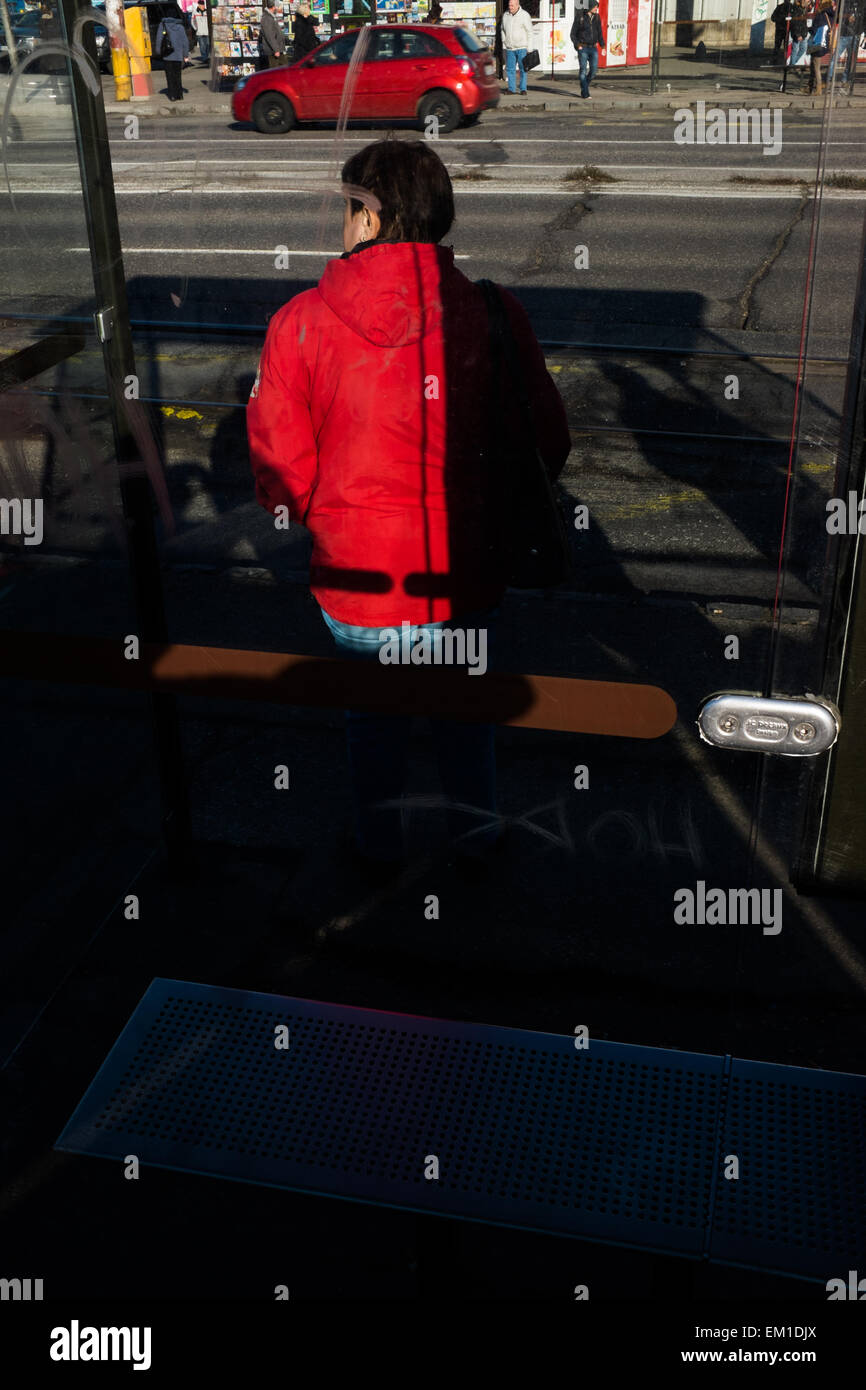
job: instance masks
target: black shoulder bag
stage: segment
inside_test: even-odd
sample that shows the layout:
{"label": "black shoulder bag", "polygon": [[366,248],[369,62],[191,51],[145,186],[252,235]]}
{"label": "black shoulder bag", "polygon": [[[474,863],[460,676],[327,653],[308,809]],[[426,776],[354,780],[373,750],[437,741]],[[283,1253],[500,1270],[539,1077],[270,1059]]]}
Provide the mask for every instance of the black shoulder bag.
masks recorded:
{"label": "black shoulder bag", "polygon": [[492,391],[489,399],[491,478],[496,504],[500,555],[507,586],[520,589],[550,588],[573,577],[567,534],[548,473],[537,446],[532,405],[527,394],[523,373],[501,295],[493,282],[482,279],[476,283],[485,296],[488,311]]}

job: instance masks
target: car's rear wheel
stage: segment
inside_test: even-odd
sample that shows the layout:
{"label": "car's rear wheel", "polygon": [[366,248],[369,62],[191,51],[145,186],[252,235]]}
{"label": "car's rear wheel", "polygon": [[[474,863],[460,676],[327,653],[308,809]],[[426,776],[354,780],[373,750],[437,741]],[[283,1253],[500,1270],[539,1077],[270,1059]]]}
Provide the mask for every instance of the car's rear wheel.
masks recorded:
{"label": "car's rear wheel", "polygon": [[296,117],[290,101],[278,92],[266,92],[256,99],[252,108],[252,120],[258,131],[267,134],[283,134],[293,129],[296,124]]}
{"label": "car's rear wheel", "polygon": [[463,113],[459,102],[453,94],[443,89],[429,92],[419,104],[418,115],[422,125],[431,116],[435,116],[438,122],[439,130],[445,133],[453,131],[461,120]]}

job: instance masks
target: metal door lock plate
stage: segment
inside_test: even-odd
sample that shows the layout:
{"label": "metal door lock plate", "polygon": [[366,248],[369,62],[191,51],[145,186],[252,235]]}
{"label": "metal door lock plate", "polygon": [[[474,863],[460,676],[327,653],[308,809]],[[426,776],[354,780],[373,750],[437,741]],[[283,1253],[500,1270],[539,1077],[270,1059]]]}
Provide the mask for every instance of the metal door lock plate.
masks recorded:
{"label": "metal door lock plate", "polygon": [[785,756],[815,756],[828,750],[838,738],[840,719],[838,712],[831,704],[811,697],[771,698],[751,695],[725,694],[713,697],[704,703],[699,714],[698,727],[703,740],[716,746],[765,752]]}

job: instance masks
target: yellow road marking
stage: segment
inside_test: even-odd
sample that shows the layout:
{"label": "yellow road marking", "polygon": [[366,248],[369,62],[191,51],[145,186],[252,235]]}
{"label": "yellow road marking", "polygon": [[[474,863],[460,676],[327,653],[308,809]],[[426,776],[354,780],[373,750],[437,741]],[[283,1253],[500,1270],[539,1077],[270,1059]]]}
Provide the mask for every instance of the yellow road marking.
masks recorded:
{"label": "yellow road marking", "polygon": [[203,417],[201,413],[190,408],[179,409],[177,410],[172,406],[163,405],[160,408],[161,413],[168,417],[175,416],[179,420],[187,420],[191,419],[202,420]]}
{"label": "yellow road marking", "polygon": [[622,520],[638,517],[646,513],[655,514],[665,513],[680,505],[707,504],[709,500],[705,492],[698,488],[685,488],[678,491],[657,494],[644,500],[606,506],[597,504],[590,510],[600,519],[617,519]]}

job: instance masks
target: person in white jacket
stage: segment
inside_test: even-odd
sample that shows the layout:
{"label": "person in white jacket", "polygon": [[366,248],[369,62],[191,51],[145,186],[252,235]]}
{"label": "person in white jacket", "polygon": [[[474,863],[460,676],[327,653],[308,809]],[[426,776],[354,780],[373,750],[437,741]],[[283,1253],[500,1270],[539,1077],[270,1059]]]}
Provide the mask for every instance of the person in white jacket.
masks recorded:
{"label": "person in white jacket", "polygon": [[209,36],[207,11],[204,0],[198,0],[198,4],[191,12],[192,27],[198,38],[198,47],[202,64],[207,64],[209,60]]}
{"label": "person in white jacket", "polygon": [[523,61],[533,41],[531,16],[520,7],[520,0],[508,0],[508,10],[503,14],[501,23],[502,43],[505,56],[509,94],[518,94],[515,82],[517,69],[520,74],[520,93],[525,94],[527,90],[527,81]]}

